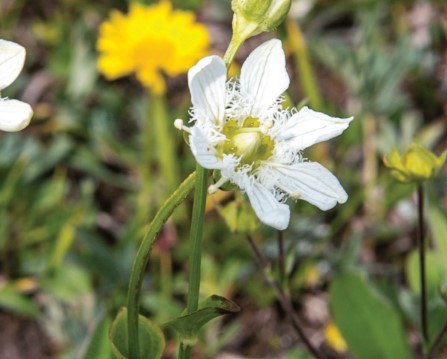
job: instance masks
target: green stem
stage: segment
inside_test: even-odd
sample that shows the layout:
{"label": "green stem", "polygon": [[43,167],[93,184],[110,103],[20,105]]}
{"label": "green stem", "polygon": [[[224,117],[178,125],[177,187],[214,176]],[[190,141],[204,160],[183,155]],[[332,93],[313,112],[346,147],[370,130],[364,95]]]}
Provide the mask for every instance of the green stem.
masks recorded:
{"label": "green stem", "polygon": [[149,227],[148,231],[142,241],[137,253],[134,261],[129,284],[127,301],[128,313],[127,324],[128,322],[128,353],[130,359],[138,359],[140,356],[139,347],[138,324],[139,306],[141,287],[145,270],[149,257],[148,255],[161,229],[176,207],[181,204],[192,190],[196,182],[197,174],[194,172],[189,176],[162,206],[155,216]]}
{"label": "green stem", "polygon": [[205,208],[207,191],[208,173],[209,171],[197,164],[196,168],[197,176],[197,182],[194,195],[194,202],[190,234],[190,241],[191,249],[189,261],[190,261],[190,269],[189,286],[187,302],[187,314],[190,314],[198,309],[199,292],[200,286],[201,262],[201,243],[203,234],[203,230],[205,213]]}
{"label": "green stem", "polygon": [[279,282],[282,288],[284,288],[286,276],[285,269],[285,265],[284,244],[283,235],[282,231],[277,231],[277,235],[278,255],[278,266],[279,278]]}
{"label": "green stem", "polygon": [[417,189],[418,213],[418,246],[419,254],[420,276],[421,300],[421,306],[420,310],[421,320],[421,324],[423,337],[425,342],[428,343],[429,339],[428,333],[427,312],[427,305],[426,282],[426,276],[425,253],[425,246],[424,237],[425,233],[424,220],[424,191],[423,186],[424,185],[420,184]]}
{"label": "green stem", "polygon": [[224,61],[227,68],[228,69],[230,68],[231,64],[232,63],[237,52],[240,47],[245,40],[240,38],[241,37],[237,37],[233,34],[232,38],[224,56]]}
{"label": "green stem", "polygon": [[[197,176],[197,181],[194,194],[194,201],[190,234],[190,248],[191,248],[189,261],[190,265],[189,282],[187,301],[187,314],[197,311],[198,307],[200,286],[201,266],[201,244],[203,235],[203,231],[207,190],[208,175],[209,171],[197,164],[196,168]],[[185,359],[189,359],[191,354],[191,347],[184,345],[181,342],[179,350],[179,358]]]}

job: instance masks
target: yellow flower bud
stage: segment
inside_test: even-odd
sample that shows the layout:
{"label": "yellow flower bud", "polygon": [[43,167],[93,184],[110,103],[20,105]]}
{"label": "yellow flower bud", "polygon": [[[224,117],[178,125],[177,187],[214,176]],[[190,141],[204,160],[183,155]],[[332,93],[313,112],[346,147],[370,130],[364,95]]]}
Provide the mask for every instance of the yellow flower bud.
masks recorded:
{"label": "yellow flower bud", "polygon": [[422,146],[417,144],[412,144],[406,152],[401,157],[395,148],[393,148],[388,157],[384,156],[383,160],[386,167],[390,168],[392,176],[401,182],[406,183],[420,182],[428,180],[435,176],[443,165],[447,156],[447,151],[445,151],[439,156],[437,156]]}
{"label": "yellow flower bud", "polygon": [[246,39],[250,37],[266,31],[270,31],[276,28],[285,18],[290,9],[291,4],[291,0],[232,0],[232,8],[234,12],[233,23],[233,32],[235,36],[241,39]]}

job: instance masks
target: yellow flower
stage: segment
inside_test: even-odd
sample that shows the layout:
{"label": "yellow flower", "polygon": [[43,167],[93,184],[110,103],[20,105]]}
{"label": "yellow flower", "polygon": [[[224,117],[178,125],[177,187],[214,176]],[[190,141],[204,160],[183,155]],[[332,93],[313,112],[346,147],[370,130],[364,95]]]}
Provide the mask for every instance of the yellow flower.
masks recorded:
{"label": "yellow flower", "polygon": [[399,181],[404,183],[419,182],[433,178],[445,162],[447,155],[447,150],[439,156],[437,156],[422,146],[417,144],[412,144],[406,152],[401,157],[397,150],[394,147],[387,158],[385,155],[383,159],[385,166],[391,169],[391,174]]}
{"label": "yellow flower", "polygon": [[343,353],[347,351],[347,345],[338,328],[333,322],[329,322],[326,326],[324,331],[326,340],[329,346],[339,353]]}
{"label": "yellow flower", "polygon": [[112,11],[110,19],[101,25],[97,47],[100,54],[98,65],[99,70],[107,78],[112,80],[135,72],[139,81],[155,93],[160,94],[164,92],[166,86],[163,74],[170,76],[175,76],[185,72],[196,63],[196,61],[206,55],[210,41],[208,32],[204,26],[196,22],[193,13],[188,11],[173,10],[169,1],[162,1],[157,4],[149,6],[134,3],[130,4],[129,14],[125,15],[118,11]]}

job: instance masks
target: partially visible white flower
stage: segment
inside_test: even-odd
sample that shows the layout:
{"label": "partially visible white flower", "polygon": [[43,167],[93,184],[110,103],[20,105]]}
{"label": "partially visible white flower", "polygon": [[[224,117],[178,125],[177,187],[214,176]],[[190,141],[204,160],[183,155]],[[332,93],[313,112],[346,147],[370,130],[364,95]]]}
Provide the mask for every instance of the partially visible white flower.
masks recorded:
{"label": "partially visible white flower", "polygon": [[[25,48],[18,44],[13,42],[0,39],[0,92],[7,87],[17,78],[23,67],[26,53]],[[0,130],[12,132],[21,130],[28,125],[33,114],[31,107],[26,103],[16,100],[0,97]]]}
{"label": "partially visible white flower", "polygon": [[264,43],[253,51],[242,66],[240,79],[227,81],[226,76],[227,69],[222,59],[216,56],[210,56],[202,59],[189,71],[188,78],[192,98],[191,121],[195,125],[191,128],[184,127],[181,120],[176,120],[176,126],[189,132],[191,149],[198,163],[205,168],[220,170],[221,179],[209,188],[209,193],[214,191],[228,181],[233,183],[246,193],[255,212],[262,222],[279,230],[287,228],[290,218],[290,208],[284,203],[288,198],[305,200],[326,211],[339,203],[344,203],[348,197],[337,178],[319,163],[306,161],[301,152],[313,144],[330,139],[342,133],[347,127],[352,118],[343,119],[331,117],[304,107],[300,110],[281,108],[282,94],[289,86],[289,79],[285,66],[285,57],[280,40],[273,39]]}

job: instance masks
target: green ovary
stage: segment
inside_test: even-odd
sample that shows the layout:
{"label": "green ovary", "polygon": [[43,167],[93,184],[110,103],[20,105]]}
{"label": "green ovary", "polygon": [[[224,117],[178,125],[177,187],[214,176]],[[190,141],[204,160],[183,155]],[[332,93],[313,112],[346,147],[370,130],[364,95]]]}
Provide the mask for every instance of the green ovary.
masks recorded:
{"label": "green ovary", "polygon": [[259,161],[266,160],[272,155],[274,147],[274,143],[272,139],[261,131],[259,119],[258,118],[248,117],[243,122],[241,127],[236,120],[227,120],[221,132],[226,136],[226,140],[218,146],[218,153],[221,157],[224,154],[233,154],[241,158],[240,165],[248,165],[253,164],[253,168],[255,168],[259,165]]}

